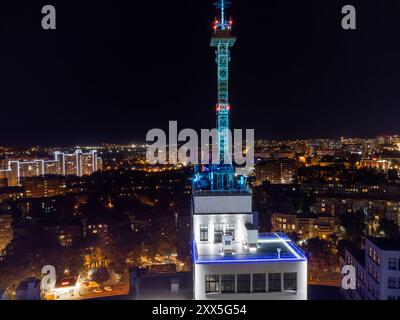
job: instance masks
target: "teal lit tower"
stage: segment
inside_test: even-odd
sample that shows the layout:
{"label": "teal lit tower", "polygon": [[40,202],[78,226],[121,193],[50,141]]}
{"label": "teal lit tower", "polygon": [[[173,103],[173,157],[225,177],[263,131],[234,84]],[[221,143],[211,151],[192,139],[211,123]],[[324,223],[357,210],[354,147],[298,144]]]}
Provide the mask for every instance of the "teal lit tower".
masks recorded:
{"label": "teal lit tower", "polygon": [[195,179],[194,180],[196,189],[208,189],[218,191],[245,189],[245,177],[236,177],[231,157],[232,151],[232,147],[229,135],[230,133],[230,113],[231,107],[229,101],[229,75],[230,51],[236,42],[236,38],[232,33],[232,19],[227,19],[226,11],[230,4],[230,1],[224,0],[220,0],[214,4],[220,11],[220,17],[215,18],[213,28],[213,32],[210,45],[215,49],[216,54],[217,72],[218,94],[216,107],[217,119],[219,163],[210,166],[206,171],[201,174],[196,171]]}

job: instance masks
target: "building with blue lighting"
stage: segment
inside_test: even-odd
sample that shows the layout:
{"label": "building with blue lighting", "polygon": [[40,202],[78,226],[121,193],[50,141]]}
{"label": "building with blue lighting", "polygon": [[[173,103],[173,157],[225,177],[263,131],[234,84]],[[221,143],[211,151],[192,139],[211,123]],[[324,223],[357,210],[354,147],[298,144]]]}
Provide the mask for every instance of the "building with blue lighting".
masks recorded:
{"label": "building with blue lighting", "polygon": [[211,299],[224,299],[229,300],[238,299],[307,300],[307,260],[304,254],[286,235],[278,233],[260,234],[257,227],[259,217],[252,211],[252,193],[246,184],[246,177],[235,175],[235,169],[231,160],[231,147],[229,138],[229,118],[231,109],[228,91],[230,51],[236,40],[232,33],[232,20],[226,18],[226,11],[229,1],[219,0],[216,5],[221,11],[221,16],[215,20],[211,46],[216,49],[216,60],[218,68],[218,101],[216,106],[219,156],[219,163],[196,169],[193,181],[192,213],[193,225],[193,282],[194,300]]}

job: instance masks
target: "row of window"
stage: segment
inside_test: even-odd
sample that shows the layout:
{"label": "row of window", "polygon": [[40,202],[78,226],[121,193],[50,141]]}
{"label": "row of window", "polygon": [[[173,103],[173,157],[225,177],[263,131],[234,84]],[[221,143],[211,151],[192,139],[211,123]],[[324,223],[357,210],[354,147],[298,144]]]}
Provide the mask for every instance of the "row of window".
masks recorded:
{"label": "row of window", "polygon": [[[215,225],[214,223],[214,243],[222,243],[222,239],[224,234],[231,234],[233,238],[234,241],[235,239],[235,228],[234,224],[220,224],[216,223]],[[209,241],[209,234],[208,225],[206,224],[200,224],[200,241]]]}
{"label": "row of window", "polygon": [[368,270],[369,276],[370,274],[372,278],[379,284],[380,282],[380,275],[378,271],[370,264],[369,265]]}
{"label": "row of window", "polygon": [[368,250],[368,257],[372,259],[377,265],[380,265],[380,257],[375,250],[372,249],[372,247],[369,247]]}
{"label": "row of window", "polygon": [[268,275],[264,274],[245,274],[205,275],[205,289],[207,294],[214,293],[248,293],[277,292],[281,292],[283,287],[283,291],[297,291],[297,273],[283,273],[283,280],[281,273],[269,273]]}

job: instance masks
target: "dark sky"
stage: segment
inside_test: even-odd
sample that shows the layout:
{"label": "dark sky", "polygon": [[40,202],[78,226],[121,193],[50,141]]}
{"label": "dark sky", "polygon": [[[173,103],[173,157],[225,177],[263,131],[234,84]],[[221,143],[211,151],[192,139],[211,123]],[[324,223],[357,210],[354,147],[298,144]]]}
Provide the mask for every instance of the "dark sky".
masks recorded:
{"label": "dark sky", "polygon": [[[8,0],[0,3],[0,106],[1,110],[0,145],[59,145],[107,142],[126,143],[144,141],[147,130],[158,127],[167,128],[168,120],[178,120],[180,128],[211,128],[215,125],[216,75],[213,49],[209,47],[212,20],[216,13],[211,0],[94,1]],[[354,136],[360,137],[400,133],[400,0],[323,0],[286,1],[278,0],[233,0],[231,12],[238,41],[232,53],[231,82],[232,123],[235,128],[255,128],[257,137],[273,139]],[[341,27],[341,7],[346,4],[356,5],[358,31],[344,31]],[[41,30],[41,7],[51,3],[57,8],[57,31]]]}

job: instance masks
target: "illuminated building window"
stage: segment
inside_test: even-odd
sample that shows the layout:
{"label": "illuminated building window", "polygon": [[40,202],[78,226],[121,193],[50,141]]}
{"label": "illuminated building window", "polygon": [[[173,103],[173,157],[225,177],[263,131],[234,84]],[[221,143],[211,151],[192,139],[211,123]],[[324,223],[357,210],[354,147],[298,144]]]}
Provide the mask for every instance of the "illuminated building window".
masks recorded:
{"label": "illuminated building window", "polygon": [[214,227],[214,243],[222,243],[223,231],[223,224],[215,224]]}
{"label": "illuminated building window", "polygon": [[208,225],[204,224],[201,224],[200,227],[200,241],[208,241]]}
{"label": "illuminated building window", "polygon": [[205,280],[206,293],[219,293],[219,275],[206,275]]}

